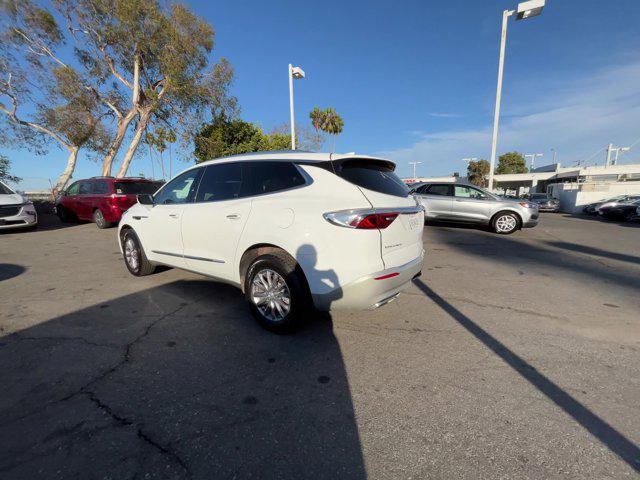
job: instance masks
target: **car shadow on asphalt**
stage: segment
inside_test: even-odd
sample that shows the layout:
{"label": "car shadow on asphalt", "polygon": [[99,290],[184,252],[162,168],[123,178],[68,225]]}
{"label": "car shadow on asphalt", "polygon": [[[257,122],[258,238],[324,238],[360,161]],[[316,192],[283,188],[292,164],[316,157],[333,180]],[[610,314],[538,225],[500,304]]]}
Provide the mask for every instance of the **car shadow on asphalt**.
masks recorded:
{"label": "car shadow on asphalt", "polygon": [[538,371],[534,366],[518,355],[439,295],[422,281],[414,279],[414,284],[430,299],[459,324],[550,400],[570,416],[586,430],[633,469],[640,473],[640,448],[604,420],[590,410],[547,377]]}
{"label": "car shadow on asphalt", "polygon": [[[610,283],[615,288],[622,291],[626,290],[636,295],[640,288],[640,276],[631,269],[615,269],[594,259],[588,259],[581,255],[569,255],[565,249],[560,249],[551,245],[547,248],[535,245],[512,236],[488,235],[480,235],[472,231],[457,231],[453,232],[449,229],[436,228],[431,231],[436,238],[454,251],[459,251],[467,255],[473,255],[512,267],[538,267],[543,268],[546,276],[555,277],[559,282],[561,277],[568,277],[575,279],[576,275],[592,289],[595,282],[602,284]],[[580,253],[594,255],[598,253],[585,251]]]}
{"label": "car shadow on asphalt", "polygon": [[613,252],[593,247],[568,242],[556,241],[546,241],[545,243],[550,246],[561,249],[567,250],[578,253],[596,256],[635,264],[640,264],[640,257],[636,256]]}
{"label": "car shadow on asphalt", "polygon": [[4,478],[42,478],[42,471],[54,472],[61,478],[366,478],[365,469],[349,384],[340,348],[329,315],[311,315],[303,328],[293,335],[275,335],[260,328],[252,318],[238,289],[207,280],[181,280],[115,299],[53,319],[0,340],[0,383],[4,389],[0,401],[0,476]]}
{"label": "car shadow on asphalt", "polygon": [[596,222],[605,223],[616,224],[620,226],[635,228],[640,228],[640,221],[627,221],[622,219],[610,218],[606,218],[600,215],[592,215],[576,213],[574,214],[561,214],[565,218],[574,218],[583,220],[587,220]]}

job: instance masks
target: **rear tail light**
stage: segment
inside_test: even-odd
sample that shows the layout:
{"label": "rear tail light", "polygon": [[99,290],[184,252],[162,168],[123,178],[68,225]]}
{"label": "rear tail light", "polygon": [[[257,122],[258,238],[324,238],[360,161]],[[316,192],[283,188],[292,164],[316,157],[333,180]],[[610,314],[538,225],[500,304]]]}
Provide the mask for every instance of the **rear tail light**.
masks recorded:
{"label": "rear tail light", "polygon": [[356,229],[384,229],[391,225],[401,212],[388,211],[382,212],[369,209],[367,210],[354,210],[334,212],[325,213],[324,218],[331,223],[339,226]]}

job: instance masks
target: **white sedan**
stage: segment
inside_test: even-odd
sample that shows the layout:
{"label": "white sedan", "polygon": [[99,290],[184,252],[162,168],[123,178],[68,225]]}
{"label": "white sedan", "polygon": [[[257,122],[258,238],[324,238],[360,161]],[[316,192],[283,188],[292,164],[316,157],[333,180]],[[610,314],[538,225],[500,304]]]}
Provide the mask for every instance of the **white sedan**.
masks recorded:
{"label": "white sedan", "polygon": [[38,221],[37,214],[35,209],[33,203],[21,195],[15,192],[0,180],[0,229],[6,229],[36,227]]}

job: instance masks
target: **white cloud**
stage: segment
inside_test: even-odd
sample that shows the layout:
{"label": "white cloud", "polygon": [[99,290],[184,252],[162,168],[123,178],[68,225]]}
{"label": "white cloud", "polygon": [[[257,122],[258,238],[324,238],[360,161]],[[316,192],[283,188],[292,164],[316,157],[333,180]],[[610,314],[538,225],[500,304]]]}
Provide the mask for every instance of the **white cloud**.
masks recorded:
{"label": "white cloud", "polygon": [[[538,165],[552,162],[551,148],[555,147],[558,152],[558,160],[567,166],[578,160],[585,160],[608,143],[628,145],[640,138],[640,58],[621,67],[608,68],[587,77],[582,77],[571,81],[538,83],[531,93],[532,86],[516,85],[510,86],[508,99],[503,96],[503,113],[499,130],[498,153],[514,150],[524,152],[544,153],[544,157],[536,161]],[[399,175],[407,175],[409,171],[408,162],[416,160],[425,162],[419,167],[422,175],[441,175],[465,169],[461,158],[474,156],[489,159],[491,144],[492,117],[482,127],[419,133],[417,140],[405,147],[379,153],[397,162]],[[640,142],[626,156],[623,163],[640,162]],[[590,160],[602,164],[605,154],[599,154]]]}

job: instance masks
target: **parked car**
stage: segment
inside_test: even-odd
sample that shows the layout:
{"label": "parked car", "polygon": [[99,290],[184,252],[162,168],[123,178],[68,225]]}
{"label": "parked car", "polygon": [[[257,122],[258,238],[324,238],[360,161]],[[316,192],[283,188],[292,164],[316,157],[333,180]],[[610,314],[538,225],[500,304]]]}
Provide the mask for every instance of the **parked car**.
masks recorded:
{"label": "parked car", "polygon": [[82,220],[92,221],[101,229],[110,227],[119,222],[123,212],[136,203],[138,194],[153,194],[163,183],[141,178],[132,178],[94,177],[89,179],[76,181],[60,194],[56,202],[56,212],[62,222],[68,222]]}
{"label": "parked car", "polygon": [[25,197],[17,193],[4,183],[0,181],[0,229],[27,228],[36,228],[38,221],[37,213],[32,202]]}
{"label": "parked car", "polygon": [[532,193],[529,198],[530,201],[538,204],[539,211],[546,212],[552,212],[556,213],[559,212],[560,203],[558,199],[553,198],[549,196],[545,193]]}
{"label": "parked car", "polygon": [[521,199],[506,199],[473,185],[461,183],[427,183],[416,190],[414,195],[425,208],[426,220],[451,221],[487,225],[495,232],[499,234],[510,234],[521,228],[533,227],[538,224],[539,211],[538,204]]}
{"label": "parked car", "polygon": [[409,190],[394,173],[395,163],[374,157],[286,151],[249,154],[217,159],[190,168],[173,179],[153,195],[138,195],[139,202],[124,214],[119,227],[120,246],[128,269],[135,276],[148,275],[159,265],[184,268],[242,288],[255,319],[268,329],[284,332],[299,323],[308,305],[320,310],[377,308],[396,298],[422,270],[424,252],[422,238],[424,219],[423,209],[409,194]]}
{"label": "parked car", "polygon": [[590,204],[583,207],[583,212],[590,215],[597,215],[601,207],[607,207],[615,205],[619,202],[626,202],[627,200],[631,200],[640,199],[640,195],[618,195],[620,196],[613,197]]}
{"label": "parked car", "polygon": [[631,221],[634,220],[637,214],[637,209],[640,208],[640,198],[635,200],[630,200],[626,202],[617,202],[611,205],[600,207],[598,214],[606,218],[615,219],[623,219],[627,221]]}

